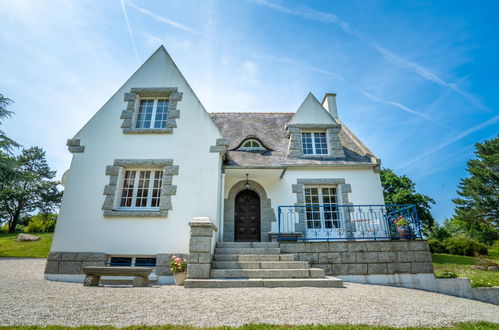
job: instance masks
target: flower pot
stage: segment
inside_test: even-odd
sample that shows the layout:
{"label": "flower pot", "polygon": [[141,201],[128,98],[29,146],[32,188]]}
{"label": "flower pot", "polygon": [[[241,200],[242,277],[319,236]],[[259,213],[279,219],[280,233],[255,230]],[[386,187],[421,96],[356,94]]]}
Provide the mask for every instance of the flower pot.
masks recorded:
{"label": "flower pot", "polygon": [[400,240],[407,240],[411,238],[411,232],[409,227],[407,226],[400,226],[395,230],[397,230],[397,234]]}
{"label": "flower pot", "polygon": [[176,273],[173,274],[175,283],[177,286],[181,286],[184,285],[184,281],[185,281],[187,274],[187,273],[185,270],[184,272],[180,272]]}

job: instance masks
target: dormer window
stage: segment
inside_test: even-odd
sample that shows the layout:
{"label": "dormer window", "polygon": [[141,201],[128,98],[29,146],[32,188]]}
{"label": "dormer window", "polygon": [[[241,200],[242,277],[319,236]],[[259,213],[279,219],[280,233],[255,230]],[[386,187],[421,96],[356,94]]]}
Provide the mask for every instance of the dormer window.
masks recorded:
{"label": "dormer window", "polygon": [[254,139],[249,139],[245,141],[244,141],[239,149],[239,150],[246,151],[262,151],[266,150],[266,148],[262,146],[262,145],[258,140]]}
{"label": "dormer window", "polygon": [[328,154],[328,149],[326,137],[326,132],[302,132],[301,137],[302,135],[302,147],[304,155],[324,155]]}
{"label": "dormer window", "polygon": [[136,120],[136,128],[165,128],[166,126],[168,114],[168,99],[164,98],[158,99],[140,99],[139,107]]}

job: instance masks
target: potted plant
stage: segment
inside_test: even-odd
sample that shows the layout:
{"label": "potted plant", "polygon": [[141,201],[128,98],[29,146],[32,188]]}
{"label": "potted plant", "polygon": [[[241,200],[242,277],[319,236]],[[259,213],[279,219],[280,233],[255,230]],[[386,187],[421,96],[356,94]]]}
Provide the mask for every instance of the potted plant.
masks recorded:
{"label": "potted plant", "polygon": [[172,260],[171,260],[169,265],[170,269],[173,273],[175,284],[179,286],[183,285],[186,278],[187,272],[187,259],[182,259],[178,257],[174,256],[172,256]]}
{"label": "potted plant", "polygon": [[411,236],[411,229],[407,220],[401,215],[394,221],[395,227],[396,225],[397,234],[400,239],[409,239]]}

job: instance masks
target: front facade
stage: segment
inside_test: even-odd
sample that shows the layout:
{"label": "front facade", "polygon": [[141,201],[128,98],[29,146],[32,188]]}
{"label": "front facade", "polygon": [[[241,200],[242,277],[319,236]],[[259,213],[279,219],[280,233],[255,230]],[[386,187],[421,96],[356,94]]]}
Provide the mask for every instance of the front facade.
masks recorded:
{"label": "front facade", "polygon": [[171,255],[187,256],[189,251],[189,221],[196,217],[208,217],[218,228],[213,242],[266,242],[274,240],[315,241],[390,239],[379,173],[381,161],[339,120],[334,94],[326,94],[321,103],[310,93],[294,113],[208,113],[163,47],[160,47],[125,83],[79,132],[67,144],[73,156],[70,168],[64,175],[65,190],[52,247],[45,272],[48,279],[61,280],[82,280],[81,267],[87,265],[154,265],[158,277],[171,275],[166,264]]}

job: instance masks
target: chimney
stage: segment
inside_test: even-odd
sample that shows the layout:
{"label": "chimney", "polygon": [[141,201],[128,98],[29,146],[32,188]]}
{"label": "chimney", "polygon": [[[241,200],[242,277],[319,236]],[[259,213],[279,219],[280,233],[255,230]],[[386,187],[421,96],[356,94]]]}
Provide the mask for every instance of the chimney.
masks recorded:
{"label": "chimney", "polygon": [[336,103],[336,94],[334,93],[328,93],[326,94],[325,94],[322,102],[322,106],[330,113],[333,118],[338,118],[338,115]]}

